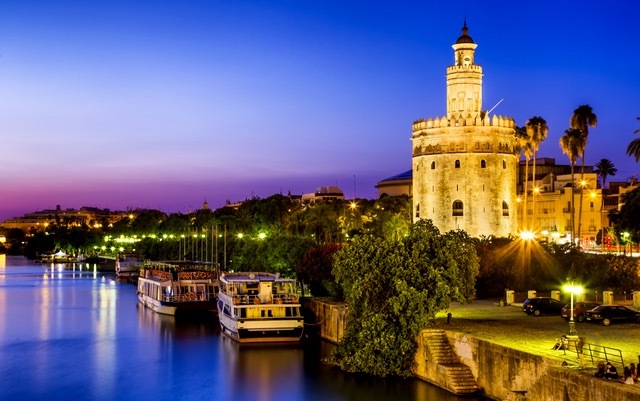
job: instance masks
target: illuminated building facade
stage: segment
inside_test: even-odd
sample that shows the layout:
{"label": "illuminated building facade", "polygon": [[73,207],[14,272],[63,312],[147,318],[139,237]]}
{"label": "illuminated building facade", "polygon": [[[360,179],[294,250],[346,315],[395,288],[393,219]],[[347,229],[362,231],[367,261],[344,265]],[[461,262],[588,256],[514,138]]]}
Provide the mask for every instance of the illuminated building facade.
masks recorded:
{"label": "illuminated building facade", "polygon": [[503,237],[516,233],[517,226],[516,193],[516,183],[518,155],[515,139],[515,123],[512,118],[492,115],[482,109],[482,67],[474,63],[476,45],[469,35],[465,22],[461,35],[453,46],[454,52],[454,65],[448,67],[446,75],[447,91],[447,112],[445,116],[414,121],[412,128],[413,219],[431,219],[442,232],[458,229],[464,230],[473,237],[493,235]]}

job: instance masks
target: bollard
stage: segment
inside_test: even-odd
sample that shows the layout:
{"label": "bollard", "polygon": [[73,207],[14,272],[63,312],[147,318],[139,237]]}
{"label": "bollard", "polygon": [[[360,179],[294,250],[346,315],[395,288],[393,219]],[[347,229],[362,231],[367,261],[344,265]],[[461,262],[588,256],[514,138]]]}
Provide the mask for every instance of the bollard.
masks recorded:
{"label": "bollard", "polygon": [[611,291],[604,291],[602,292],[603,296],[603,305],[613,305],[613,292]]}
{"label": "bollard", "polygon": [[451,320],[452,314],[450,311],[448,314],[447,312],[447,324],[450,324]]}
{"label": "bollard", "polygon": [[502,300],[499,301],[499,306],[502,307],[504,306],[504,301]]}
{"label": "bollard", "polygon": [[514,301],[515,297],[514,292],[513,290],[506,290],[506,305],[510,305],[515,302]]}
{"label": "bollard", "polygon": [[537,291],[535,290],[529,290],[528,293],[528,298],[536,298],[537,296]]}
{"label": "bollard", "polygon": [[550,294],[552,299],[560,300],[560,291],[556,290],[552,290]]}

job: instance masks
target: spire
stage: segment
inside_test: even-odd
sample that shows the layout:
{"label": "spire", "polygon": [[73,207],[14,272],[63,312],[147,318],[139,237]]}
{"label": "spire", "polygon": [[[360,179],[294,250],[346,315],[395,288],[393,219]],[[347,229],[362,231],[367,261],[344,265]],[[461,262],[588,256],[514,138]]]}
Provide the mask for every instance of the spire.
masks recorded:
{"label": "spire", "polygon": [[464,23],[464,24],[462,28],[462,35],[457,39],[456,44],[465,43],[474,43],[472,38],[468,35],[468,28],[466,22],[466,18],[465,16]]}

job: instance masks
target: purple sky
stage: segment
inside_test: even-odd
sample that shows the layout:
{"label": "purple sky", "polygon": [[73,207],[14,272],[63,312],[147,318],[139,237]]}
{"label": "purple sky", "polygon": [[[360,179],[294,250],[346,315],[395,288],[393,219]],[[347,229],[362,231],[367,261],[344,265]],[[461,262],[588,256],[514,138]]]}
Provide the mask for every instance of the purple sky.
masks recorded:
{"label": "purple sky", "polygon": [[378,1],[277,0],[261,1],[141,1],[137,0],[59,1],[6,0],[0,6],[0,220],[45,208],[93,206],[112,209],[155,208],[168,212],[186,212],[200,207],[206,197],[212,208],[254,196],[311,192],[318,186],[339,185],[348,198],[357,197],[376,197],[375,182],[411,168],[411,123],[419,118],[445,114],[445,69],[453,63],[453,48],[466,14],[470,36],[477,42],[476,63],[484,67],[484,109],[505,98],[493,113],[514,117],[519,126],[536,114],[546,119],[551,131],[539,154],[567,164],[558,144],[574,108],[589,103],[601,122],[591,131],[586,156],[587,165],[608,157],[620,171],[609,180],[624,180],[640,172],[640,166],[624,154],[640,117],[640,55],[636,52],[640,9],[632,2],[583,1],[578,4],[561,1],[512,2],[499,1],[475,5],[470,2]]}

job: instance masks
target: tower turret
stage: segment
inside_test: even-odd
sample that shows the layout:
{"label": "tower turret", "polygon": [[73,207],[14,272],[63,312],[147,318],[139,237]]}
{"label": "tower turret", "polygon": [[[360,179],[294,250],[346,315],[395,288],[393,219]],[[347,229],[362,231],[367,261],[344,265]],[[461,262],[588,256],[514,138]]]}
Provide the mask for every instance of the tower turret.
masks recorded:
{"label": "tower turret", "polygon": [[470,114],[473,119],[482,111],[482,68],[478,65],[474,64],[474,55],[477,45],[468,34],[468,28],[465,21],[464,25],[462,29],[462,34],[452,46],[454,50],[454,65],[447,68],[447,117],[450,119],[457,116],[461,116],[466,119]]}

